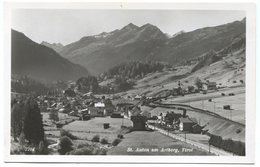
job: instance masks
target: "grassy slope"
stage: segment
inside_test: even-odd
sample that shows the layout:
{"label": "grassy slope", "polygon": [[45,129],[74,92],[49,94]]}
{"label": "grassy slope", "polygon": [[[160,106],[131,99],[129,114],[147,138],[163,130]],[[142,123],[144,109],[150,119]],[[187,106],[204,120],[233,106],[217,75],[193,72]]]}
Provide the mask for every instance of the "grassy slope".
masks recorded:
{"label": "grassy slope", "polygon": [[[209,155],[208,153],[195,147],[186,144],[186,143],[178,141],[178,140],[168,137],[160,133],[155,131],[153,132],[135,131],[137,132],[133,132],[126,134],[124,139],[117,146],[108,151],[107,155]],[[167,149],[167,148],[174,149],[178,149],[179,152],[161,152],[162,148]],[[149,152],[137,152],[135,151],[138,147],[140,149],[144,148],[149,149]],[[183,152],[182,149],[183,148],[193,149],[192,150],[191,152]],[[127,150],[130,146],[134,151],[134,152],[127,152]],[[156,149],[157,147],[158,151],[159,152],[152,152],[151,149]]]}
{"label": "grassy slope", "polygon": [[[111,143],[116,139],[118,134],[124,134],[128,132],[128,130],[127,129],[123,130],[121,129],[121,125],[127,126],[131,126],[132,125],[132,121],[128,119],[123,119],[123,122],[121,118],[111,118],[97,117],[88,121],[76,121],[69,124],[63,127],[65,129],[71,131],[74,135],[79,137],[82,139],[86,139],[90,140],[96,135],[100,135],[100,141],[103,137],[107,139],[109,143]],[[103,123],[109,123],[110,125],[109,129],[104,129],[103,127]]]}
{"label": "grassy slope", "polygon": [[[241,80],[245,81],[245,75],[246,71],[245,66],[245,50],[241,49],[233,53],[233,56],[230,55],[225,57],[221,60],[210,65],[211,66],[206,66],[182,79],[170,80],[170,77],[188,74],[192,70],[193,66],[178,67],[178,71],[168,71],[151,74],[148,75],[138,81],[134,89],[128,91],[120,94],[134,95],[138,94],[147,93],[147,96],[151,96],[155,94],[160,91],[169,89],[172,90],[172,88],[177,87],[177,81],[181,81],[184,86],[194,85],[194,80],[198,77],[203,81],[208,80],[212,82],[217,82],[217,84],[221,83],[223,87],[224,86],[233,86],[242,85],[238,82]],[[238,83],[233,83],[234,80]]]}
{"label": "grassy slope", "polygon": [[[228,87],[215,93],[216,95],[210,93],[206,95],[198,94],[197,97],[181,97],[175,98],[172,100],[182,99],[180,100],[187,99],[179,102],[188,104],[189,98],[191,98],[191,105],[195,107],[201,108],[201,101],[204,101],[205,106],[204,106],[206,110],[214,111],[213,104],[208,104],[208,98],[214,97],[213,99],[216,103],[216,112],[221,115],[227,118],[230,118],[230,112],[232,112],[232,119],[239,122],[244,123],[245,115],[245,85],[241,85],[240,80],[245,81],[245,75],[246,71],[245,66],[245,51],[241,49],[233,53],[233,56],[229,55],[225,57],[221,60],[203,68],[189,75],[185,78],[180,80],[184,86],[194,85],[194,81],[197,76],[202,80],[206,79],[215,82],[220,83],[224,86]],[[124,96],[146,93],[147,96],[155,95],[159,92],[166,90],[172,90],[172,88],[177,87],[177,80],[166,82],[169,77],[176,75],[182,75],[189,72],[192,68],[191,65],[190,67],[181,67],[176,71],[169,71],[158,73],[151,74],[142,79],[138,81],[134,89],[123,93]],[[214,134],[223,136],[225,138],[231,138],[237,140],[245,141],[245,127],[226,121],[206,115],[198,113],[188,111],[188,115],[196,118],[200,121],[202,125],[208,123],[207,128],[209,128],[209,132]],[[142,107],[142,110],[151,110],[152,115],[157,115],[157,113],[171,111],[171,110],[163,108],[150,109],[148,108]],[[235,93],[235,96],[228,96],[222,97],[220,96],[221,92],[228,93],[232,92]],[[223,105],[227,104],[227,103],[232,105],[232,111],[228,110],[223,110]],[[198,98],[201,96],[208,96],[203,99],[198,102]],[[238,134],[235,132],[239,129],[243,130]],[[171,103],[171,98],[167,100]],[[186,95],[189,96],[195,96],[193,95]],[[165,80],[165,83],[161,82]],[[237,83],[233,83],[234,80]],[[183,82],[185,81],[189,83]]]}

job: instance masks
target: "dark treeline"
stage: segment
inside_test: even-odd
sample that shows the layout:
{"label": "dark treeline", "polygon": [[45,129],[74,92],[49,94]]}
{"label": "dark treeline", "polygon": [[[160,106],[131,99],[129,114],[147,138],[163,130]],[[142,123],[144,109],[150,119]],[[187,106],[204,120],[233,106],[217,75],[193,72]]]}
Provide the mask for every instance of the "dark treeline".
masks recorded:
{"label": "dark treeline", "polygon": [[160,72],[161,71],[165,68],[170,68],[172,67],[170,64],[161,62],[157,62],[149,61],[145,62],[139,61],[131,61],[123,63],[122,63],[115,66],[107,70],[103,73],[101,73],[98,77],[99,80],[102,81],[107,79],[112,78],[115,76],[120,76],[120,78],[128,80],[129,79],[139,79],[145,76],[146,74],[151,73],[158,71]]}
{"label": "dark treeline", "polygon": [[209,141],[209,144],[222,149],[226,151],[231,152],[237,155],[241,156],[245,156],[245,143],[244,143],[240,141],[234,141],[231,139],[225,139],[227,140],[222,139],[222,137],[214,135],[211,135],[211,137]]}
{"label": "dark treeline", "polygon": [[22,149],[26,146],[33,147],[37,150],[35,150],[35,154],[47,154],[46,150],[47,148],[47,140],[44,139],[44,133],[42,117],[37,101],[36,103],[36,98],[37,97],[32,94],[27,98],[21,99],[19,101],[13,100],[11,108],[11,134],[14,140],[14,141],[18,142],[19,137],[19,141],[20,149],[10,153],[13,154],[26,154],[26,150]]}
{"label": "dark treeline", "polygon": [[23,76],[25,77],[21,77],[18,79],[12,80],[11,82],[11,86],[12,92],[15,92],[24,94],[28,94],[32,92],[35,92],[36,94],[43,95],[50,94],[48,95],[53,95],[59,93],[59,92],[67,87],[67,85],[65,82],[61,81],[54,82],[53,84],[44,84],[33,79],[27,76]]}
{"label": "dark treeline", "polygon": [[[157,62],[150,62],[152,61],[147,62],[129,61],[131,62],[127,62],[119,64],[107,70],[103,73],[101,73],[98,77],[90,76],[85,76],[77,80],[77,84],[79,91],[85,92],[102,93],[112,93],[129,90],[129,89],[133,88],[136,79],[138,79],[143,78],[146,74],[151,73],[158,71],[159,72],[163,70],[171,67],[171,65],[167,63]],[[102,86],[98,85],[98,82],[107,80],[112,78],[112,82],[106,85]]]}
{"label": "dark treeline", "polygon": [[[78,85],[78,90],[82,92],[105,93],[112,93],[129,90],[134,86],[135,80],[143,78],[146,74],[151,73],[164,71],[162,70],[173,67],[167,63],[147,61],[148,62],[130,61],[123,63],[119,64],[107,70],[101,74],[97,77],[93,76],[86,76],[79,78],[76,82],[77,87]],[[12,88],[12,92],[27,94],[31,92],[35,92],[36,94],[43,95],[53,95],[61,93],[62,90],[66,89],[68,85],[65,82],[61,81],[54,82],[50,84],[46,84],[36,81],[30,77],[26,76],[18,78],[12,80],[11,84]],[[108,79],[114,80],[110,84],[103,86],[99,86],[98,82],[107,80]]]}
{"label": "dark treeline", "polygon": [[76,82],[77,87],[78,85],[78,90],[82,92],[89,92],[98,93],[99,91],[99,87],[97,77],[93,76],[86,76],[79,78]]}

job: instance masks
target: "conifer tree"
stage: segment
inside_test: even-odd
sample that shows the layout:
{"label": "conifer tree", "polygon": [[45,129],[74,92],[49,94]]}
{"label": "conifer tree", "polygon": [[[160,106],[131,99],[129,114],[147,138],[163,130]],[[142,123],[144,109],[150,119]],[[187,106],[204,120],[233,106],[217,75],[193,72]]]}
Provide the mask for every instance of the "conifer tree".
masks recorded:
{"label": "conifer tree", "polygon": [[20,104],[19,103],[15,103],[12,108],[11,113],[11,124],[12,132],[14,139],[14,141],[17,141],[17,137],[19,137],[22,131],[23,123],[23,119],[22,108]]}
{"label": "conifer tree", "polygon": [[25,138],[30,142],[28,143],[33,143],[38,145],[40,141],[44,139],[44,132],[42,120],[42,116],[40,113],[40,108],[39,108],[37,103],[33,98],[29,98],[26,102],[25,107],[25,111],[26,115],[24,121],[24,128]]}

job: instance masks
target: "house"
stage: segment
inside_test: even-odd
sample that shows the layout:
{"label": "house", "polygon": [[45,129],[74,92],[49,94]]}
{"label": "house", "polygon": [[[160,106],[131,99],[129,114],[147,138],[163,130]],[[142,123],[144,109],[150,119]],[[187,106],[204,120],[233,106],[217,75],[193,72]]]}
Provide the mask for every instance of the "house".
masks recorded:
{"label": "house", "polygon": [[100,117],[104,116],[104,109],[102,109],[94,107],[88,107],[88,114],[92,117]]}
{"label": "house", "polygon": [[146,126],[147,118],[144,116],[131,116],[131,120],[133,123],[133,130],[136,131],[141,131],[146,130]]}
{"label": "house", "polygon": [[174,119],[174,115],[175,115],[173,111],[171,113],[169,112],[168,111],[165,117],[166,121],[168,124],[172,124]]}
{"label": "house", "polygon": [[137,94],[134,98],[134,100],[141,100],[142,98],[142,96],[138,95]]}
{"label": "house", "polygon": [[182,95],[183,93],[183,91],[181,87],[177,88],[173,88],[172,94],[173,96]]}
{"label": "house", "polygon": [[218,88],[217,87],[217,83],[215,82],[208,82],[207,85],[207,89],[210,90]]}
{"label": "house", "polygon": [[93,117],[98,117],[105,116],[107,115],[105,107],[105,104],[100,102],[96,103],[93,103],[95,104],[88,107],[89,113],[87,114],[89,114]]}
{"label": "house", "polygon": [[201,126],[200,126],[197,124],[196,124],[192,126],[192,132],[196,134],[202,133],[201,132],[201,128],[202,130]]}
{"label": "house", "polygon": [[92,117],[101,117],[106,115],[105,104],[100,102],[95,103],[91,102],[87,109],[88,109],[88,114]]}
{"label": "house", "polygon": [[120,112],[113,112],[110,117],[113,118],[123,118],[123,117]]}
{"label": "house", "polygon": [[193,128],[192,127],[197,124],[195,120],[193,119],[188,118],[190,117],[184,118],[183,117],[179,119],[179,130],[182,131],[186,131],[193,132]]}
{"label": "house", "polygon": [[202,83],[202,90],[208,90],[208,84],[206,83]]}
{"label": "house", "polygon": [[194,93],[195,91],[195,86],[188,86],[188,92],[190,93]]}
{"label": "house", "polygon": [[129,118],[132,116],[141,116],[142,111],[141,111],[139,107],[135,106],[133,108],[131,107],[128,108],[127,114]]}
{"label": "house", "polygon": [[74,116],[79,117],[79,113],[78,110],[74,110],[69,113],[70,116]]}
{"label": "house", "polygon": [[143,116],[144,116],[148,119],[152,118],[151,117],[151,113],[147,111],[144,111],[140,113],[142,117]]}
{"label": "house", "polygon": [[186,86],[182,86],[181,89],[183,90],[180,90],[184,93],[188,93],[189,91],[188,87]]}
{"label": "house", "polygon": [[105,108],[105,104],[100,102],[96,103],[94,103],[94,107],[101,108]]}
{"label": "house", "polygon": [[171,125],[176,123],[179,119],[180,118],[183,116],[181,113],[174,113],[173,111],[171,112],[167,112],[166,116],[165,117],[165,121],[169,124]]}
{"label": "house", "polygon": [[68,89],[70,88],[66,89],[64,92],[64,94],[67,98],[71,98],[76,96],[76,94],[74,90],[72,89]]}
{"label": "house", "polygon": [[78,112],[83,115],[86,114],[88,114],[88,109],[86,108],[83,109]]}
{"label": "house", "polygon": [[184,116],[180,113],[174,113],[174,119],[173,120],[175,124],[181,117],[182,117]]}
{"label": "house", "polygon": [[112,106],[107,106],[105,107],[106,113],[106,115],[111,115],[114,111],[114,107]]}

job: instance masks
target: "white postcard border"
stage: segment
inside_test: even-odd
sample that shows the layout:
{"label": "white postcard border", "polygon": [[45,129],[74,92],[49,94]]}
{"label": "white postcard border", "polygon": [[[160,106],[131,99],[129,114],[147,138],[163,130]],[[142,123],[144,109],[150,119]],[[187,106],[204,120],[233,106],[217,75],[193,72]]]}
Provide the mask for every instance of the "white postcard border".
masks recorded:
{"label": "white postcard border", "polygon": [[[100,162],[113,163],[125,163],[129,162],[142,163],[253,163],[255,155],[255,85],[255,59],[256,51],[255,42],[256,31],[255,4],[251,3],[177,3],[119,3],[121,2],[113,3],[84,3],[84,5],[81,3],[56,3],[52,2],[48,3],[13,3],[9,2],[5,4],[4,16],[5,18],[4,32],[5,36],[4,44],[5,64],[5,117],[5,151],[5,161],[8,162],[91,162],[96,163]],[[75,9],[116,9],[120,10],[139,9],[177,10],[246,10],[246,89],[246,156],[242,157],[236,156],[231,157],[217,156],[209,156],[205,157],[201,156],[59,156],[53,155],[49,156],[23,155],[10,155],[10,86],[10,80],[11,76],[10,73],[11,55],[10,50],[11,46],[11,10],[15,8],[36,8],[40,9],[44,8]],[[122,8],[120,4],[124,7]]]}

